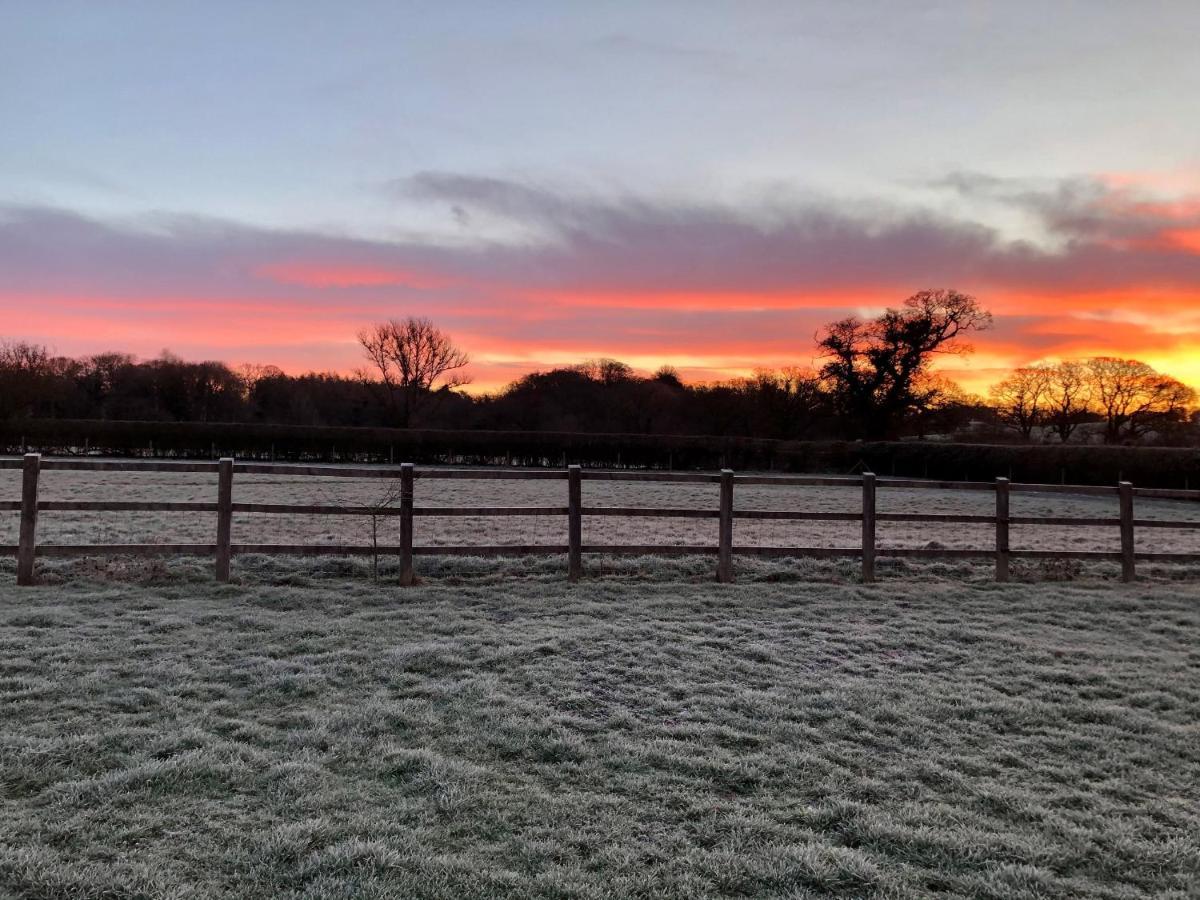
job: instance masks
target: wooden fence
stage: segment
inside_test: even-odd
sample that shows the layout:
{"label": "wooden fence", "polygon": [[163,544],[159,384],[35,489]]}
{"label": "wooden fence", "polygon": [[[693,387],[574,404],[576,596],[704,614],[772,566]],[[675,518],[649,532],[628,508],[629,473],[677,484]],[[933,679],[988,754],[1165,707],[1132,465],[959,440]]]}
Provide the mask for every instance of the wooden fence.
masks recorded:
{"label": "wooden fence", "polygon": [[[989,483],[878,478],[873,473],[844,477],[720,473],[586,470],[575,464],[559,470],[418,468],[409,462],[396,466],[346,466],[236,462],[228,457],[215,462],[163,462],[85,459],[44,459],[38,454],[26,454],[23,459],[0,459],[0,469],[22,469],[22,493],[20,501],[0,501],[0,511],[20,512],[19,544],[0,548],[0,552],[17,555],[17,584],[33,584],[35,557],[105,555],[195,555],[215,557],[216,579],[227,582],[234,554],[316,555],[394,555],[400,558],[402,583],[413,583],[415,555],[566,555],[569,579],[582,577],[582,554],[663,555],[715,554],[717,580],[732,582],[734,554],[780,557],[859,557],[864,582],[874,581],[876,557],[994,559],[996,580],[1007,581],[1012,558],[1040,558],[1120,561],[1124,581],[1133,581],[1136,561],[1200,562],[1200,553],[1135,552],[1136,528],[1200,529],[1197,521],[1134,518],[1134,497],[1200,501],[1200,491],[1133,487],[1128,481],[1112,487],[1017,483],[1001,477]],[[118,511],[156,511],[216,513],[215,544],[38,544],[36,535],[39,511],[113,512]],[[216,498],[213,502],[38,500],[41,472],[79,470],[101,472],[211,473],[217,476]],[[385,546],[233,543],[232,516],[239,513],[290,515],[356,515],[400,517],[400,544]],[[234,474],[390,479],[399,483],[395,506],[343,506],[327,504],[235,503],[233,499]],[[440,516],[564,516],[567,521],[566,544],[414,546],[414,519]],[[565,506],[467,507],[416,506],[415,481],[442,479],[566,481]],[[582,519],[586,516],[698,518],[719,520],[717,545],[583,544]],[[718,485],[719,501],[717,509],[585,506],[582,486],[584,481],[666,482]],[[860,522],[862,542],[854,547],[748,546],[733,544],[734,519]],[[738,485],[844,487],[861,489],[861,510],[854,512],[734,509],[734,492]],[[876,530],[880,522],[983,523],[996,527],[992,548],[877,548]],[[919,489],[993,492],[996,512],[990,515],[876,512],[876,497],[879,490]],[[1011,550],[1009,540],[1013,525],[1111,527],[1119,529],[1121,551]],[[1013,492],[1113,496],[1119,504],[1117,517],[1012,516],[1008,502]]]}

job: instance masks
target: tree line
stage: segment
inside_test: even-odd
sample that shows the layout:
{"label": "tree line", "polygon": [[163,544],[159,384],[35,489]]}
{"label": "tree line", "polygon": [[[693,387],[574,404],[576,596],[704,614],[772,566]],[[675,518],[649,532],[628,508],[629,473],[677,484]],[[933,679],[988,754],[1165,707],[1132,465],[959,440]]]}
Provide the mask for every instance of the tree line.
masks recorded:
{"label": "tree line", "polygon": [[644,376],[618,360],[602,359],[525,375],[496,393],[466,394],[468,355],[429,319],[410,317],[373,324],[358,333],[365,366],[357,372],[290,375],[273,366],[184,361],[168,352],[146,361],[118,352],[73,359],[26,342],[0,341],[0,418],[79,418],[141,420],[656,434],[700,434],[804,440],[839,438],[872,440],[969,434],[979,440],[1185,444],[1200,439],[1194,390],[1138,361],[1105,357],[1020,367],[998,382],[985,398],[969,395],[934,369],[939,355],[970,353],[969,335],[991,326],[991,315],[971,296],[948,290],[922,291],[874,318],[849,317],[829,324],[817,338],[821,365],[757,371],[753,376],[711,383],[686,384],[670,366]]}
{"label": "tree line", "polygon": [[1144,362],[1113,357],[1097,357],[1020,367],[992,387],[989,394],[996,420],[1025,440],[1049,433],[1062,443],[1070,442],[1087,423],[1096,423],[1105,444],[1134,444],[1152,434],[1162,438],[1188,429],[1189,416],[1195,416],[1196,391],[1175,379],[1159,373]]}

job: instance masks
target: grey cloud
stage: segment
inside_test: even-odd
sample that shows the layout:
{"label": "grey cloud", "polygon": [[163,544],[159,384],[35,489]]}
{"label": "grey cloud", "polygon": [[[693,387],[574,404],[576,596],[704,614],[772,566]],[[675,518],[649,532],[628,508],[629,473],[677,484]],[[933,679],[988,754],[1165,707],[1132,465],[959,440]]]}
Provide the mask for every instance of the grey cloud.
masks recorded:
{"label": "grey cloud", "polygon": [[1092,242],[1130,241],[1152,237],[1162,231],[1173,227],[1200,227],[1200,204],[1195,204],[1196,212],[1182,217],[1169,215],[1159,199],[1142,195],[1134,190],[1118,190],[1096,179],[1079,177],[1060,180],[1001,178],[983,173],[965,171],[952,173],[929,183],[932,187],[948,189],[968,199],[985,199],[1022,210],[1034,216],[1052,235],[1069,240]]}
{"label": "grey cloud", "polygon": [[989,227],[916,210],[864,210],[817,198],[780,196],[774,203],[738,207],[698,201],[670,201],[631,196],[576,196],[528,182],[445,173],[422,173],[389,186],[397,196],[443,205],[460,219],[499,218],[544,234],[547,239],[517,244],[481,241],[468,245],[420,241],[373,241],[307,231],[267,230],[203,218],[158,216],[120,223],[92,220],[67,211],[38,208],[0,208],[0,265],[8,289],[125,290],[140,296],[173,290],[221,296],[269,295],[315,302],[336,302],[338,289],[273,284],[261,276],[264,265],[293,262],[392,267],[442,276],[450,286],[423,294],[500,303],[531,291],[543,300],[557,292],[772,294],[777,296],[877,292],[883,304],[925,286],[951,286],[985,295],[989,289],[1033,291],[1111,290],[1167,284],[1200,290],[1200,255],[1154,247],[1113,244],[1112,236],[1148,233],[1164,224],[1142,210],[1122,206],[1090,184],[1070,182],[1044,188],[958,174],[956,189],[986,191],[1037,212],[1065,240],[1059,250],[1005,240]]}
{"label": "grey cloud", "polygon": [[1111,242],[1150,235],[1172,223],[1146,214],[1093,181],[1082,179],[1036,183],[957,173],[946,178],[945,185],[1025,208],[1065,243],[1058,250],[1023,241],[1007,241],[991,228],[918,210],[858,209],[820,198],[781,198],[773,204],[737,208],[698,202],[659,202],[636,197],[569,196],[524,182],[441,173],[422,173],[404,183],[408,196],[548,229],[556,239],[541,247],[526,247],[488,257],[503,269],[553,285],[643,289],[806,291],[852,287],[942,284],[1029,289],[1090,290],[1156,283],[1200,285],[1200,256],[1150,247],[1117,247]]}

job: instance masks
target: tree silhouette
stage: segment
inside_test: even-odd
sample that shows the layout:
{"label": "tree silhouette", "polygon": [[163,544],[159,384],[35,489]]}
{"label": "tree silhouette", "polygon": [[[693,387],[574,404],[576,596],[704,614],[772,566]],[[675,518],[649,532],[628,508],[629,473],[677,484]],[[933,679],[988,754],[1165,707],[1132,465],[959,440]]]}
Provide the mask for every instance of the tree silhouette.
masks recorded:
{"label": "tree silhouette", "polygon": [[1105,422],[1104,442],[1112,444],[1139,438],[1158,423],[1184,418],[1196,401],[1196,392],[1177,380],[1160,374],[1144,362],[1110,357],[1096,357],[1086,361],[1085,365],[1093,403]]}
{"label": "tree silhouette", "polygon": [[446,392],[469,383],[470,379],[457,372],[469,363],[468,355],[457,348],[448,336],[426,318],[410,317],[376,324],[359,332],[358,339],[379,380],[363,378],[382,387],[399,427],[409,428],[413,419],[428,403],[436,391]]}
{"label": "tree silhouette", "polygon": [[1084,363],[1074,360],[1066,360],[1046,368],[1047,380],[1043,397],[1043,405],[1046,422],[1057,435],[1062,443],[1067,443],[1079,425],[1089,417],[1090,389]]}
{"label": "tree silhouette", "polygon": [[934,398],[925,387],[930,362],[936,354],[967,352],[972,348],[961,340],[964,335],[991,326],[991,314],[981,308],[974,297],[951,290],[926,290],[909,297],[899,309],[890,308],[873,320],[848,317],[828,326],[818,346],[827,360],[820,373],[848,432],[853,436],[879,440],[895,436],[905,416],[923,411]]}
{"label": "tree silhouette", "polygon": [[1027,366],[1018,368],[991,388],[989,394],[998,419],[1003,425],[1014,430],[1025,440],[1029,440],[1035,427],[1043,424],[1046,414],[1047,396],[1050,389],[1051,372],[1047,366]]}

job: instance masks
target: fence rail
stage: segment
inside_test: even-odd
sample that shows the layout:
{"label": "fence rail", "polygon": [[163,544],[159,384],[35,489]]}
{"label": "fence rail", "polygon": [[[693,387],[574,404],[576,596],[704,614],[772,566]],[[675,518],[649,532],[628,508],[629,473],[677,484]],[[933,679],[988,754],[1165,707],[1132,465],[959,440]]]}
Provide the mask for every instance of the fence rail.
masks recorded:
{"label": "fence rail", "polygon": [[[21,500],[0,501],[0,510],[21,513],[18,545],[0,545],[0,554],[17,556],[17,584],[34,584],[36,557],[104,555],[186,555],[214,557],[217,580],[228,581],[232,557],[247,554],[303,555],[394,555],[401,559],[401,582],[413,583],[415,556],[567,555],[569,580],[581,578],[583,554],[715,555],[717,580],[733,581],[733,555],[776,557],[860,557],[864,582],[874,581],[876,557],[994,559],[996,581],[1007,581],[1011,558],[1121,561],[1124,581],[1134,580],[1136,561],[1200,562],[1200,553],[1136,552],[1134,538],[1136,528],[1200,529],[1200,521],[1134,518],[1134,497],[1200,501],[1200,490],[1139,489],[1124,481],[1113,487],[1031,484],[998,478],[993,482],[964,482],[879,478],[869,471],[854,477],[779,475],[738,475],[726,468],[719,473],[585,470],[575,464],[564,469],[418,469],[411,463],[389,466],[300,465],[250,462],[170,462],[123,460],[47,459],[32,453],[20,458],[0,458],[0,470],[22,470]],[[38,544],[37,517],[42,511],[131,512],[158,511],[216,513],[216,543]],[[38,499],[41,474],[54,471],[208,473],[218,476],[215,501],[71,501]],[[388,516],[400,519],[399,545],[289,544],[234,543],[231,534],[234,514]],[[383,506],[233,502],[234,475],[393,479],[399,482],[399,491]],[[413,539],[416,518],[466,516],[566,516],[566,544],[416,546]],[[563,506],[415,506],[415,481],[443,479],[484,480],[566,480],[568,502]],[[582,519],[589,516],[717,519],[717,544],[583,544]],[[717,508],[585,506],[582,499],[583,481],[667,482],[717,485],[720,495]],[[734,545],[733,524],[735,519],[860,522],[861,542],[854,547],[766,546]],[[842,487],[861,489],[861,509],[857,512],[820,512],[796,510],[736,510],[732,499],[737,486]],[[991,548],[878,548],[875,531],[880,522],[912,522],[994,524],[996,537]],[[989,491],[995,495],[995,514],[917,513],[877,513],[877,492],[882,489]],[[1120,551],[1014,550],[1010,548],[1010,526],[1116,527],[1120,536]],[[1119,501],[1116,517],[1011,516],[1010,495],[1021,492],[1113,496]]]}

